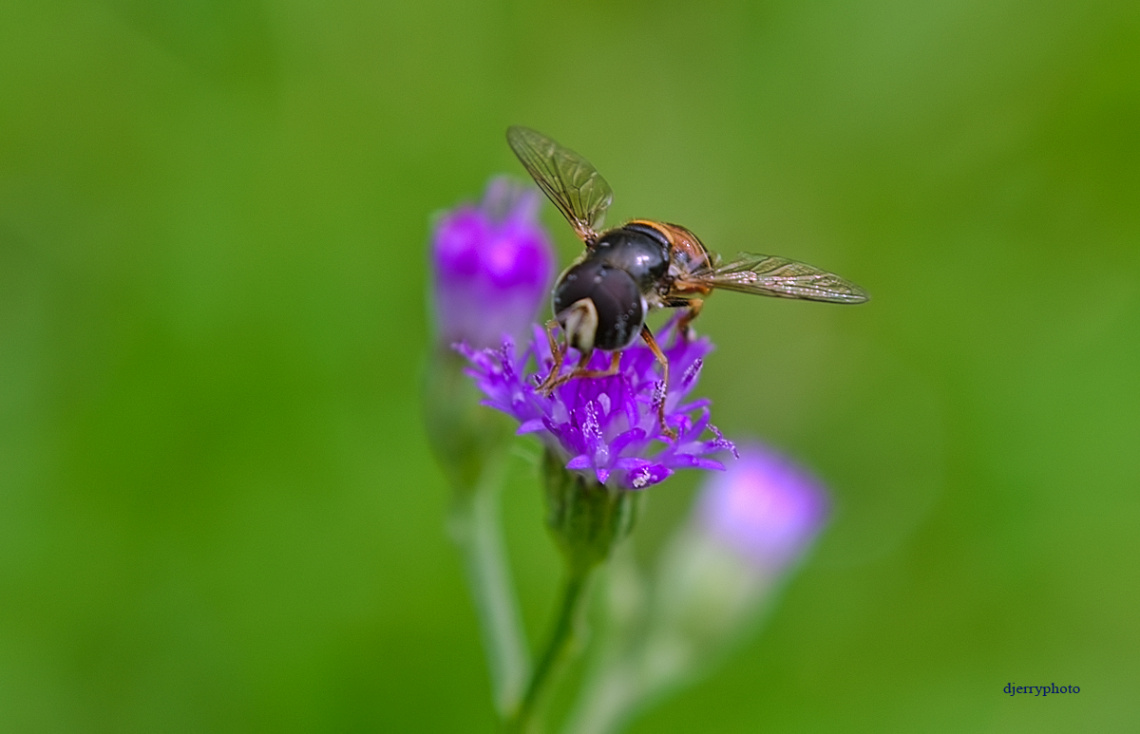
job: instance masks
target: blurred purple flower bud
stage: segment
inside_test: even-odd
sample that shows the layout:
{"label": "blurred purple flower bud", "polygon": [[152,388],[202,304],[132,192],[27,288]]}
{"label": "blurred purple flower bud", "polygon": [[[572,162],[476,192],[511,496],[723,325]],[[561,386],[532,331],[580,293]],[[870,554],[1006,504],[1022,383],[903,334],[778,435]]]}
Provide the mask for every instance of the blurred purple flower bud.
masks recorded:
{"label": "blurred purple flower bud", "polygon": [[438,342],[443,345],[463,342],[474,348],[497,348],[505,335],[518,339],[527,334],[539,308],[547,298],[553,273],[554,257],[548,236],[537,220],[539,197],[538,191],[518,186],[505,176],[490,180],[480,206],[461,205],[448,212],[438,221],[433,234],[432,258],[433,300]]}
{"label": "blurred purple flower bud", "polygon": [[765,570],[779,571],[797,559],[813,541],[825,523],[829,509],[829,499],[821,484],[806,471],[787,458],[767,448],[754,444],[741,448],[739,461],[735,462],[723,473],[709,477],[699,501],[696,518],[705,531]]}

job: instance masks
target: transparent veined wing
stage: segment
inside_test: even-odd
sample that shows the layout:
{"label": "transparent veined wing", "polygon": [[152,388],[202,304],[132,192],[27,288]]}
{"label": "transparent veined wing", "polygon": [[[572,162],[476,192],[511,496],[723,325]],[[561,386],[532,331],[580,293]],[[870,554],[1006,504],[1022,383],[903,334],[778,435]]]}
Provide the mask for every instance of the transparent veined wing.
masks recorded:
{"label": "transparent veined wing", "polygon": [[603,225],[605,213],[612,201],[613,193],[608,183],[586,159],[538,132],[521,126],[513,126],[507,129],[508,143],[530,175],[567,219],[581,239],[592,247]]}
{"label": "transparent veined wing", "polygon": [[859,286],[839,276],[804,263],[781,257],[745,253],[728,262],[711,267],[686,276],[686,280],[714,288],[768,296],[847,304],[855,304],[867,301],[870,297]]}

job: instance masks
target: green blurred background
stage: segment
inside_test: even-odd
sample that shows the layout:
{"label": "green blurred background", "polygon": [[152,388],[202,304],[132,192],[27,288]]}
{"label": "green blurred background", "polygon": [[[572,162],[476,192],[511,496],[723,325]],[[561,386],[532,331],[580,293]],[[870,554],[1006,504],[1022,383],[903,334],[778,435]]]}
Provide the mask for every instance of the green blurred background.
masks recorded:
{"label": "green blurred background", "polygon": [[[478,196],[490,174],[521,171],[502,137],[509,123],[530,124],[588,155],[618,192],[611,217],[654,216],[690,225],[714,250],[780,253],[834,270],[867,287],[874,300],[857,309],[717,295],[698,324],[719,344],[703,375],[716,421],[731,438],[763,437],[818,471],[836,494],[835,522],[763,626],[717,673],[637,720],[633,732],[876,731],[1140,731],[1140,448],[1140,5],[1134,2],[878,2],[363,3],[241,0],[58,2],[0,3],[0,732],[493,731],[494,722],[475,618],[444,525],[449,490],[431,462],[418,411],[418,382],[430,338],[424,256],[432,212]],[[504,515],[524,614],[533,640],[545,629],[559,570],[528,464],[514,462]],[[659,539],[689,503],[696,476],[654,488],[641,536]],[[1001,691],[1007,683],[1080,685],[1080,695],[1010,698]],[[565,260],[576,251],[569,227],[544,208]]]}

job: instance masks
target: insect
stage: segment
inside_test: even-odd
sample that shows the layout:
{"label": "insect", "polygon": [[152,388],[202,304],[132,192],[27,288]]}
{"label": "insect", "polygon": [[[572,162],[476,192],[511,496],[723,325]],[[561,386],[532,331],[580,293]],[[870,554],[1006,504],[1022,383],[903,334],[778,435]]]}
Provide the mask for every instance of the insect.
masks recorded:
{"label": "insect", "polygon": [[[605,215],[614,195],[607,182],[587,160],[535,130],[514,125],[507,130],[507,142],[531,176],[568,221],[586,248],[584,253],[561,274],[553,290],[553,318],[545,325],[554,361],[551,372],[537,387],[544,396],[571,379],[609,376],[618,373],[622,351],[641,336],[663,368],[663,388],[656,405],[663,433],[674,439],[677,432],[665,424],[665,391],[669,378],[669,363],[644,321],[648,312],[658,308],[686,308],[678,323],[679,334],[688,339],[692,320],[700,313],[705,298],[717,289],[760,295],[847,304],[863,303],[869,296],[856,285],[832,273],[787,258],[745,253],[723,264],[691,231],[679,225],[637,218],[612,229],[603,229]],[[609,369],[590,370],[586,366],[595,349],[613,353]],[[560,375],[567,347],[576,348],[581,356],[578,365],[566,375]],[[555,329],[560,326],[565,339],[560,345],[555,337]]]}

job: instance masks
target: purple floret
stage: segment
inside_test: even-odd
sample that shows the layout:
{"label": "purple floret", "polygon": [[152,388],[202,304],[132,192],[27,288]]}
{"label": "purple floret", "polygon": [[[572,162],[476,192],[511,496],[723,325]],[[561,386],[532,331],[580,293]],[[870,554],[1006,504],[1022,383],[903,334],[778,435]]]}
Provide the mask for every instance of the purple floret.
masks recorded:
{"label": "purple floret", "polygon": [[[662,386],[659,365],[649,348],[640,341],[623,351],[619,373],[609,377],[573,379],[558,387],[549,398],[538,393],[536,388],[553,364],[546,333],[534,326],[532,339],[519,351],[509,338],[498,350],[476,350],[461,344],[456,346],[472,365],[468,371],[487,398],[483,404],[509,414],[520,422],[519,433],[536,433],[566,460],[566,469],[582,472],[602,483],[638,490],[658,483],[681,468],[724,469],[712,455],[736,450],[709,421],[709,400],[687,398],[698,379],[705,356],[713,349],[707,337],[689,341],[678,336],[671,322],[662,332],[661,344],[670,364],[671,379],[665,405],[665,422],[679,434],[671,441],[662,431],[656,412]],[[604,370],[609,366],[610,354],[596,351],[589,364],[589,369]],[[568,350],[562,373],[570,372],[579,359],[575,349]]]}

